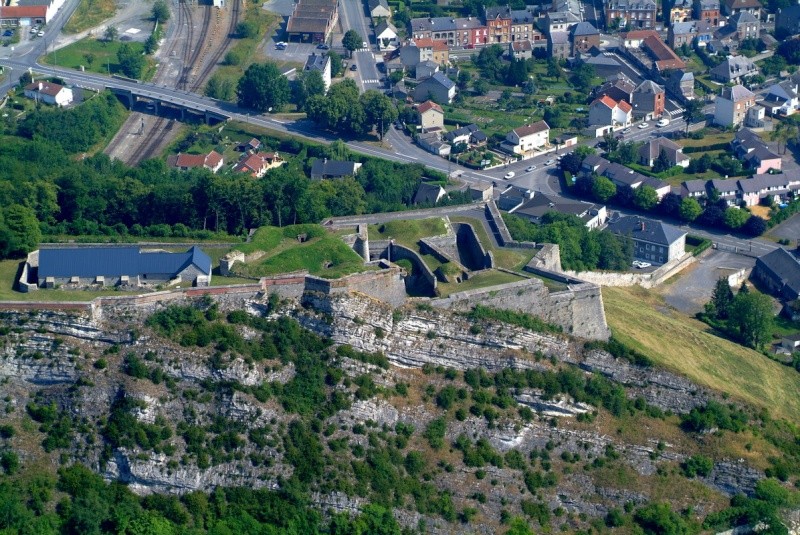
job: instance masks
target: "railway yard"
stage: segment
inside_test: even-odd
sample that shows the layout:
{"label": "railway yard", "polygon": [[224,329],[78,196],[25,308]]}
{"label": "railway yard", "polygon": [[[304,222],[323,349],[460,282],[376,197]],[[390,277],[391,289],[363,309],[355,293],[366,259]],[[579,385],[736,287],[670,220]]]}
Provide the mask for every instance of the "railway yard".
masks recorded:
{"label": "railway yard", "polygon": [[[153,82],[159,85],[192,92],[199,92],[210,77],[215,67],[220,64],[229,48],[243,7],[243,0],[232,0],[223,8],[184,2],[171,3],[172,14],[162,46],[155,56],[159,64]],[[177,131],[176,123],[179,116],[176,111],[168,108],[158,108],[148,102],[139,102],[125,123],[105,150],[109,156],[132,166],[157,155],[172,142]]]}

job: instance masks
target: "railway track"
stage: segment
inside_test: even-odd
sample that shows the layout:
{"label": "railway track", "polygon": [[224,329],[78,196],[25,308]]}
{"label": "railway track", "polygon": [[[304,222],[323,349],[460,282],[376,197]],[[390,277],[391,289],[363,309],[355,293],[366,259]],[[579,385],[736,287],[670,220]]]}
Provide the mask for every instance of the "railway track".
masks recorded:
{"label": "railway track", "polygon": [[235,33],[239,20],[242,0],[234,0],[229,23],[228,30],[223,41],[216,49],[212,55],[207,60],[203,62],[203,66],[191,87],[190,91],[196,91],[200,86],[210,75],[215,66],[219,63],[226,52],[229,46],[232,41],[232,37]]}

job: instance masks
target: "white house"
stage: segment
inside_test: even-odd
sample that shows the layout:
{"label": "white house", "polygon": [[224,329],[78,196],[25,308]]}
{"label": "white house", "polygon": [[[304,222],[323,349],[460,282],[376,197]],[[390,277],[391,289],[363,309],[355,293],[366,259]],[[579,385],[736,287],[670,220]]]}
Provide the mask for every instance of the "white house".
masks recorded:
{"label": "white house", "polygon": [[792,115],[800,109],[800,98],[798,98],[798,86],[794,81],[789,80],[776,84],[770,87],[761,103],[769,112],[773,116],[783,115],[785,116]]}
{"label": "white house", "polygon": [[630,126],[632,119],[632,108],[630,104],[623,100],[617,101],[606,95],[592,102],[589,109],[589,125],[610,126],[614,129],[623,128]]}
{"label": "white house", "polygon": [[325,85],[326,92],[330,87],[332,78],[331,67],[332,63],[330,57],[326,54],[322,54],[318,55],[312,52],[312,54],[308,56],[304,69],[306,71],[316,70],[320,72]]}
{"label": "white house", "polygon": [[381,50],[393,50],[399,46],[398,34],[397,29],[392,23],[387,20],[384,20],[375,27],[376,42]]}
{"label": "white house", "polygon": [[369,0],[368,3],[370,17],[375,18],[387,18],[391,17],[391,12],[387,0]]}
{"label": "white house", "polygon": [[66,106],[73,102],[73,94],[72,90],[61,85],[50,82],[38,81],[40,82],[34,82],[25,87],[24,91],[24,95],[28,98],[51,105],[62,106]]}
{"label": "white house", "polygon": [[543,120],[532,124],[515,129],[508,133],[506,139],[502,144],[502,148],[508,151],[522,156],[526,156],[549,145],[550,126]]}

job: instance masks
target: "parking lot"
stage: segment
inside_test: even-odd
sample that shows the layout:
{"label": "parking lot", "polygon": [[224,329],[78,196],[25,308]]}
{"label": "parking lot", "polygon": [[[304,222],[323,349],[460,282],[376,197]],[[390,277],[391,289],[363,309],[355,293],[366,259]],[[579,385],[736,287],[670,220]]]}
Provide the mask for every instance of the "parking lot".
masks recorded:
{"label": "parking lot", "polygon": [[714,250],[680,273],[677,280],[659,287],[667,303],[682,312],[692,315],[703,310],[704,305],[710,300],[715,284],[721,276],[728,276],[740,269],[751,270],[755,264],[755,259],[732,253]]}
{"label": "parking lot", "polygon": [[791,241],[791,246],[794,246],[797,240],[800,239],[800,214],[795,214],[787,220],[770,230],[768,234],[771,237],[777,239],[787,239]]}

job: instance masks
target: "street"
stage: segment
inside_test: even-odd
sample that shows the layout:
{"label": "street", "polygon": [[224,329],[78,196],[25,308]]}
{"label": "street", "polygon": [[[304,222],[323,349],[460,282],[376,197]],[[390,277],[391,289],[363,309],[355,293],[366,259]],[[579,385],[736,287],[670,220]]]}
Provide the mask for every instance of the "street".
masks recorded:
{"label": "street", "polygon": [[374,55],[371,51],[373,38],[369,25],[369,19],[365,16],[364,4],[359,0],[341,0],[341,20],[343,31],[355,30],[369,46],[353,53],[352,61],[357,67],[357,83],[362,92],[371,89],[378,89],[382,86],[380,80],[381,75],[378,71]]}

